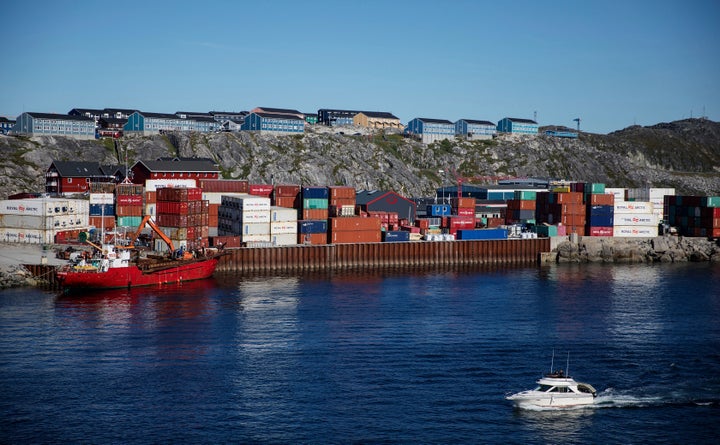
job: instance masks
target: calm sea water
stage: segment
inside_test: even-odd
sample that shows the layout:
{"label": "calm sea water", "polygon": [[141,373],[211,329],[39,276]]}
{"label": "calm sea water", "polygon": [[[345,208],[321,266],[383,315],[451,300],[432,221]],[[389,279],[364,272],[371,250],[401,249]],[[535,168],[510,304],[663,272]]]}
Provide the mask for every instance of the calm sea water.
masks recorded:
{"label": "calm sea water", "polygon": [[[565,265],[540,268],[415,272],[348,273],[244,278],[228,276],[185,285],[99,293],[80,297],[59,296],[30,288],[0,291],[0,443],[20,443],[603,443],[716,443],[720,433],[720,266],[705,264],[647,266]],[[595,407],[566,411],[517,409],[504,399],[505,393],[532,388],[536,378],[549,369],[554,350],[556,367],[569,365],[570,374],[600,390]]]}

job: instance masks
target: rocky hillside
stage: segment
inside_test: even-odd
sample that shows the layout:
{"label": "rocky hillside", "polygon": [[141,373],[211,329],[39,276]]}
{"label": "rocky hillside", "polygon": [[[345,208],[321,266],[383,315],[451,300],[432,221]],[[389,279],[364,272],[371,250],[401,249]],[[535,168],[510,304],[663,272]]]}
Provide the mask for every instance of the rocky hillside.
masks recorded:
{"label": "rocky hillside", "polygon": [[349,185],[361,189],[393,189],[407,196],[432,196],[437,187],[455,184],[458,176],[469,182],[480,183],[487,176],[511,176],[579,180],[604,183],[609,187],[673,187],[681,194],[720,195],[720,123],[697,118],[647,127],[634,126],[607,135],[581,134],[577,140],[559,139],[542,135],[533,137],[501,136],[491,141],[447,141],[425,145],[396,133],[368,134],[357,128],[310,127],[302,136],[264,136],[247,133],[173,133],[149,137],[127,136],[115,142],[111,140],[78,141],[60,137],[29,138],[0,136],[0,199],[19,192],[44,190],[44,174],[52,160],[90,160],[110,164],[132,164],[137,160],[170,156],[191,157],[208,157],[216,160],[225,178],[242,178],[257,183],[292,183],[308,185]]}

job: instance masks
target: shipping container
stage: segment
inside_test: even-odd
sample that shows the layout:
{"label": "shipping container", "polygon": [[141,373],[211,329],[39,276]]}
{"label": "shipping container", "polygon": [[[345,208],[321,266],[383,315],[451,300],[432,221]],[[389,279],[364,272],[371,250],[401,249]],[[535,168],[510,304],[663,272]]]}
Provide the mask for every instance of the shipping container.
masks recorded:
{"label": "shipping container", "polygon": [[297,241],[297,233],[284,233],[282,234],[271,234],[270,241],[274,246],[283,246],[294,245],[298,244]]}
{"label": "shipping container", "polygon": [[659,232],[658,227],[642,226],[621,226],[617,225],[613,227],[613,237],[657,237]]}
{"label": "shipping container", "polygon": [[279,221],[297,221],[298,217],[298,213],[296,209],[285,208],[283,207],[273,206],[270,210],[270,220],[274,222]]}
{"label": "shipping container", "polygon": [[273,204],[278,207],[290,208],[294,208],[296,209],[300,208],[302,203],[299,195],[294,197],[290,197],[276,196],[273,200]]}
{"label": "shipping container", "polygon": [[270,223],[270,233],[274,235],[275,234],[291,234],[296,235],[298,231],[298,225],[297,221],[275,221]]}
{"label": "shipping container", "polygon": [[517,200],[532,201],[536,201],[537,197],[537,192],[535,191],[530,191],[516,190],[514,193],[514,199]]}
{"label": "shipping container", "polygon": [[142,216],[116,216],[116,226],[121,227],[128,227],[137,228],[142,221]]}
{"label": "shipping container", "polygon": [[176,187],[183,188],[196,187],[197,183],[195,179],[176,179],[149,179],[145,181],[145,192],[156,192],[160,188],[172,188]]}
{"label": "shipping container", "polygon": [[615,202],[615,196],[611,194],[591,194],[586,197],[586,204],[593,206],[613,206]]}
{"label": "shipping container", "polygon": [[128,195],[125,194],[121,195],[116,195],[115,200],[115,204],[118,206],[136,206],[143,207],[143,196],[140,194],[132,195]]}
{"label": "shipping container", "polygon": [[143,185],[138,184],[126,183],[121,183],[116,185],[114,189],[114,193],[118,196],[127,196],[138,195],[142,196],[144,189]]}
{"label": "shipping container", "polygon": [[252,210],[265,210],[269,211],[271,206],[271,200],[266,197],[255,196],[247,194],[248,195],[223,195],[221,202],[221,206],[230,208]]}
{"label": "shipping container", "polygon": [[426,211],[427,215],[436,217],[437,216],[447,216],[451,215],[451,206],[447,204],[435,204],[431,205],[428,205]]}
{"label": "shipping container", "polygon": [[379,218],[373,217],[348,217],[330,218],[328,225],[331,232],[346,231],[371,231],[376,230],[379,234],[381,227],[381,222]]}
{"label": "shipping container", "polygon": [[198,185],[203,191],[203,193],[242,193],[247,194],[249,190],[249,182],[245,180],[209,179],[201,179],[197,181]]}
{"label": "shipping container", "polygon": [[382,234],[382,242],[403,242],[410,241],[410,232],[406,231],[383,231]]}
{"label": "shipping container", "polygon": [[301,193],[303,200],[308,199],[325,199],[325,200],[329,199],[329,191],[327,187],[302,187]]}
{"label": "shipping container", "polygon": [[156,198],[157,202],[163,201],[180,202],[196,201],[202,199],[202,189],[195,187],[160,187],[156,189]]}
{"label": "shipping container", "polygon": [[54,242],[57,231],[53,230],[13,229],[15,228],[0,228],[0,241],[8,243],[46,244],[50,244]]}
{"label": "shipping container", "polygon": [[549,195],[550,203],[565,204],[582,204],[584,195],[580,192],[556,192]]}
{"label": "shipping container", "polygon": [[554,225],[548,225],[542,224],[544,225],[539,225],[535,226],[536,233],[542,237],[553,237],[558,236],[558,226]]}
{"label": "shipping container", "polygon": [[302,209],[329,209],[329,202],[327,198],[303,198],[302,203]]}
{"label": "shipping container", "polygon": [[[330,243],[336,244],[359,243],[368,243],[381,242],[381,233],[378,227],[378,230],[359,230],[337,231],[333,231],[329,236]],[[348,218],[335,218],[337,219],[346,219]]]}
{"label": "shipping container", "polygon": [[255,196],[259,196],[269,198],[272,196],[274,190],[274,186],[269,184],[249,184],[248,194]]}
{"label": "shipping container", "polygon": [[301,212],[301,220],[327,220],[329,217],[329,209],[303,209]]}
{"label": "shipping container", "polygon": [[321,233],[298,233],[297,243],[305,245],[321,245],[328,244],[328,235],[325,231]]}
{"label": "shipping container", "polygon": [[103,205],[111,205],[115,204],[115,197],[113,193],[89,193],[89,202],[92,206],[94,204]]}
{"label": "shipping container", "polygon": [[292,198],[299,197],[301,190],[301,186],[292,184],[280,184],[276,185],[275,184],[274,195],[275,198],[281,197]]}
{"label": "shipping container", "polygon": [[614,215],[611,211],[610,213],[592,213],[587,215],[586,221],[589,226],[606,227],[612,227],[615,223]]}
{"label": "shipping container", "polygon": [[456,236],[457,240],[484,240],[503,239],[507,239],[508,235],[507,229],[499,228],[493,228],[491,229],[481,229],[473,230],[461,229],[457,230]]}
{"label": "shipping container", "polygon": [[653,205],[649,202],[633,201],[626,201],[624,202],[615,202],[614,206],[614,210],[615,214],[622,213],[652,213],[653,209]]}
{"label": "shipping container", "polygon": [[356,200],[356,191],[354,187],[346,186],[328,186],[329,199],[349,199]]}
{"label": "shipping container", "polygon": [[111,204],[89,204],[89,216],[115,216],[115,206]]}
{"label": "shipping container", "polygon": [[614,225],[623,226],[656,226],[660,223],[657,215],[650,213],[617,213],[614,218]]}
{"label": "shipping container", "polygon": [[612,226],[606,227],[592,226],[588,226],[586,230],[588,236],[599,237],[612,237],[614,233],[614,230]]}

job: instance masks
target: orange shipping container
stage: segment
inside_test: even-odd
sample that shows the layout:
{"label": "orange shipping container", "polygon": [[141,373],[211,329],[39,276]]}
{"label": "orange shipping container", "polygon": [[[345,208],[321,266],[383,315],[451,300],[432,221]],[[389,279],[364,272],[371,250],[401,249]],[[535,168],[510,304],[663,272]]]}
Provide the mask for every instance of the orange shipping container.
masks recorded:
{"label": "orange shipping container", "polygon": [[143,216],[143,212],[144,210],[143,206],[122,205],[115,207],[115,212],[116,216]]}
{"label": "orange shipping container", "polygon": [[331,233],[330,238],[330,242],[334,244],[361,243],[368,243],[381,242],[381,234],[380,230],[353,230],[351,231],[340,231]]}
{"label": "orange shipping container", "polygon": [[[330,200],[331,199],[352,199],[354,205],[356,197],[356,191],[354,187],[344,186],[328,186]],[[345,205],[344,203],[340,205]]]}
{"label": "orange shipping container", "polygon": [[284,184],[280,184],[275,186],[274,195],[276,199],[280,197],[287,198],[293,198],[297,197],[300,193],[301,189],[301,185]]}
{"label": "orange shipping container", "polygon": [[145,194],[145,200],[146,204],[153,204],[157,202],[157,192],[155,191],[146,191]]}
{"label": "orange shipping container", "polygon": [[89,216],[89,225],[98,228],[104,227],[106,229],[111,229],[115,228],[115,216],[104,216],[106,217],[98,216]]}
{"label": "orange shipping container", "polygon": [[327,233],[322,233],[306,234],[298,233],[298,244],[311,245],[323,245],[328,243],[328,237]]}
{"label": "orange shipping container", "polygon": [[248,180],[236,180],[214,179],[202,179],[197,181],[199,186],[204,192],[213,193],[218,193],[222,192],[233,193],[247,193],[249,184]]}
{"label": "orange shipping container", "polygon": [[307,220],[327,220],[329,217],[329,209],[302,209],[302,218],[300,219]]}
{"label": "orange shipping container", "polygon": [[451,203],[452,207],[457,208],[466,208],[470,207],[474,208],[476,205],[476,199],[469,197],[456,197],[451,199]]}
{"label": "orange shipping container", "polygon": [[579,192],[559,192],[554,194],[554,203],[569,204],[573,203],[578,204],[583,204],[583,193]]}
{"label": "orange shipping container", "polygon": [[300,200],[299,195],[291,196],[278,196],[276,195],[274,199],[274,205],[278,207],[291,208],[299,208],[301,204]]}
{"label": "orange shipping container", "polygon": [[381,225],[381,218],[371,217],[366,218],[362,217],[342,217],[340,218],[331,218],[329,226],[331,232],[348,231],[377,231],[379,236]]}
{"label": "orange shipping container", "polygon": [[614,194],[591,194],[589,196],[588,203],[593,206],[600,205],[614,205]]}
{"label": "orange shipping container", "polygon": [[355,206],[356,204],[356,200],[354,196],[351,198],[331,198],[329,201],[329,205],[334,206],[340,207],[341,206]]}

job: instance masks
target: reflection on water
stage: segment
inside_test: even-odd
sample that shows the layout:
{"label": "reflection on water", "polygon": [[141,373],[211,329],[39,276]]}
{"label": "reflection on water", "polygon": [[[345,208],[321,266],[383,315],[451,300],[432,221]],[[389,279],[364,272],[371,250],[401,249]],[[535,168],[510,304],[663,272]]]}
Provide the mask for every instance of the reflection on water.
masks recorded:
{"label": "reflection on water", "polygon": [[583,431],[591,426],[592,420],[593,410],[586,407],[575,409],[548,409],[538,408],[537,410],[529,409],[516,409],[516,416],[522,421],[524,426],[544,442],[549,444],[562,443],[577,443],[582,437]]}
{"label": "reflection on water", "polygon": [[661,268],[643,265],[620,268],[611,268],[611,289],[610,296],[612,304],[608,314],[608,332],[616,340],[643,342],[651,341],[660,334],[663,328],[662,314],[663,308],[662,295]]}

